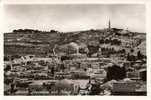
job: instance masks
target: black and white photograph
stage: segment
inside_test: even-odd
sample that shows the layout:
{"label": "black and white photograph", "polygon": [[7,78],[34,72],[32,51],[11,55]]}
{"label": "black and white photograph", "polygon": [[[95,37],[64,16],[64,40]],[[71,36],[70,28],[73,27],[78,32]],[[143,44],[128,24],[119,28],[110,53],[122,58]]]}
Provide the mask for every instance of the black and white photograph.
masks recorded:
{"label": "black and white photograph", "polygon": [[12,4],[7,4],[3,5],[4,16],[5,18],[3,32],[3,41],[4,55],[3,59],[4,63],[3,66],[4,74],[3,72],[4,80],[4,96],[147,96],[147,65],[146,42],[146,11],[145,4],[118,4],[113,4]]}

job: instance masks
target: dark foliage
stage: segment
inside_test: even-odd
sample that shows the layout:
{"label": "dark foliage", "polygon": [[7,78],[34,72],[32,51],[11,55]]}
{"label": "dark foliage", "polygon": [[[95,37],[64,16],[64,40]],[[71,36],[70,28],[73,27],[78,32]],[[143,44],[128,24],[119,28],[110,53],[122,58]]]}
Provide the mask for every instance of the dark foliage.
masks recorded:
{"label": "dark foliage", "polygon": [[99,50],[99,46],[88,45],[88,47],[89,51],[88,56],[91,57],[91,55],[95,53]]}
{"label": "dark foliage", "polygon": [[107,72],[107,80],[109,81],[113,79],[116,80],[124,79],[126,76],[126,71],[125,67],[120,67],[116,65],[111,66],[113,67],[108,67]]}

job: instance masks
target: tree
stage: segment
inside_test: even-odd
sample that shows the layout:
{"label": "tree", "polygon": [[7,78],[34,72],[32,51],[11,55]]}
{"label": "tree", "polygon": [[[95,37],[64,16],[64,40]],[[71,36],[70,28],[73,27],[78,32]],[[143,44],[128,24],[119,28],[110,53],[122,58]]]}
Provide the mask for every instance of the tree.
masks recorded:
{"label": "tree", "polygon": [[132,55],[131,56],[128,52],[127,59],[129,61],[136,61],[136,56]]}
{"label": "tree", "polygon": [[5,56],[4,57],[4,61],[9,61],[9,57]]}
{"label": "tree", "polygon": [[99,43],[100,41],[100,44],[104,44],[104,39],[100,39]]}
{"label": "tree", "polygon": [[60,71],[61,69],[64,73],[65,68],[64,63],[63,65],[63,61],[60,65]]}
{"label": "tree", "polygon": [[137,53],[137,59],[142,59],[143,57],[143,56],[139,50]]}
{"label": "tree", "polygon": [[121,43],[121,41],[117,39],[113,39],[111,42],[111,45],[120,45]]}
{"label": "tree", "polygon": [[89,53],[88,51],[88,56],[92,56],[91,55],[98,52],[99,48],[99,46],[89,45],[88,44],[88,49]]}
{"label": "tree", "polygon": [[125,67],[121,67],[116,65],[112,65],[114,66],[108,67],[107,72],[107,80],[109,81],[113,79],[116,80],[124,79],[126,76],[126,71]]}
{"label": "tree", "polygon": [[132,49],[129,51],[132,53],[135,51]]}
{"label": "tree", "polygon": [[100,86],[100,83],[95,81],[95,83],[91,84],[91,87],[89,95],[99,95],[101,91],[102,92],[103,91]]}
{"label": "tree", "polygon": [[54,75],[54,67],[52,67],[51,70],[51,74]]}
{"label": "tree", "polygon": [[54,30],[50,30],[51,33],[57,33],[59,31]]}
{"label": "tree", "polygon": [[11,70],[11,66],[9,65],[7,65],[4,69],[4,71],[8,71]]}

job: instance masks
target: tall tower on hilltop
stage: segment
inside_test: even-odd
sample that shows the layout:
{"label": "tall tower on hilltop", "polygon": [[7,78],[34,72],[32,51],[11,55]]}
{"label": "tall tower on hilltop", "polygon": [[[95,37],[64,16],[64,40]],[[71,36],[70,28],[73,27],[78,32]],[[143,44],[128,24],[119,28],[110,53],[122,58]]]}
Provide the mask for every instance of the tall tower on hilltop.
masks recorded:
{"label": "tall tower on hilltop", "polygon": [[108,28],[110,31],[111,27],[111,23],[109,18]]}

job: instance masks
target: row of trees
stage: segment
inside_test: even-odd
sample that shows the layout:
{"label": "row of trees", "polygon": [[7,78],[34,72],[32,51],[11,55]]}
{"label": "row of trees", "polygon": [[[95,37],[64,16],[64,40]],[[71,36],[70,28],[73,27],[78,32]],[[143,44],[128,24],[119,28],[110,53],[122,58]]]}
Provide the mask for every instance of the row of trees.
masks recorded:
{"label": "row of trees", "polygon": [[[32,33],[36,33],[43,32],[45,31],[41,31],[32,29],[16,29],[18,30],[13,30],[14,33],[21,32],[25,32],[26,33],[27,32]],[[52,30],[46,32],[48,32],[53,33],[51,32],[56,33],[58,32],[58,31],[52,29]]]}
{"label": "row of trees", "polygon": [[100,44],[109,44],[110,43],[112,45],[121,45],[121,40],[115,39],[100,39],[100,42],[99,40]]}
{"label": "row of trees", "polygon": [[127,60],[130,61],[142,60],[143,59],[147,57],[144,55],[139,51],[138,50],[137,55],[132,55],[131,53],[135,52],[133,51],[135,50],[131,50],[131,52],[127,54]]}
{"label": "row of trees", "polygon": [[136,55],[138,56],[132,55],[131,56],[128,52],[127,59],[128,61],[132,61],[141,60],[144,58],[146,58],[146,56],[142,55],[140,56]]}
{"label": "row of trees", "polygon": [[102,50],[101,51],[103,55],[105,55],[108,54],[106,55],[121,53],[119,54],[126,53],[126,50],[125,49],[117,50],[113,49],[115,48],[108,48],[104,47],[100,49]]}

